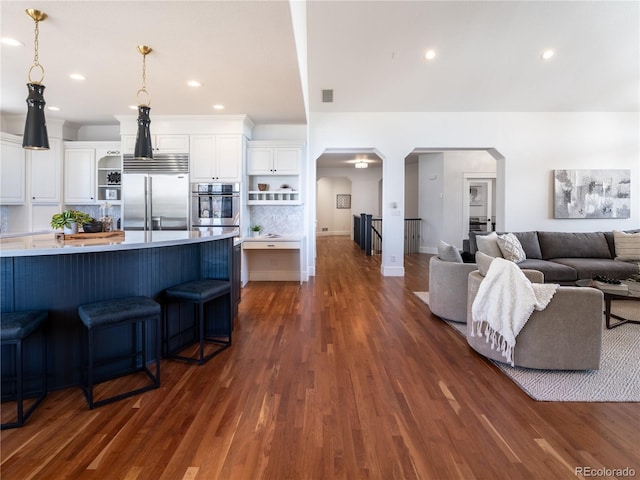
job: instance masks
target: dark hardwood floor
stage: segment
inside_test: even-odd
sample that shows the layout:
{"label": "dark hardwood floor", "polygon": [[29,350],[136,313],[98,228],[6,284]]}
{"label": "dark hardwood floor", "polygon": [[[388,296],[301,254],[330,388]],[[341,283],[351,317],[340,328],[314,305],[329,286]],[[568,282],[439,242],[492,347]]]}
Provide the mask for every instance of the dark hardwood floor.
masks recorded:
{"label": "dark hardwood floor", "polygon": [[162,360],[162,388],[89,412],[79,387],[51,393],[23,428],[1,432],[1,476],[3,480],[49,479],[359,479],[576,479],[575,468],[631,468],[640,476],[640,403],[548,403],[533,401],[490,363],[473,352],[461,336],[434,315],[412,292],[428,290],[428,255],[414,254],[405,257],[406,277],[381,277],[379,257],[365,257],[347,236],[318,238],[317,276],[302,285],[292,282],[253,282],[244,288],[232,346],[202,367]]}

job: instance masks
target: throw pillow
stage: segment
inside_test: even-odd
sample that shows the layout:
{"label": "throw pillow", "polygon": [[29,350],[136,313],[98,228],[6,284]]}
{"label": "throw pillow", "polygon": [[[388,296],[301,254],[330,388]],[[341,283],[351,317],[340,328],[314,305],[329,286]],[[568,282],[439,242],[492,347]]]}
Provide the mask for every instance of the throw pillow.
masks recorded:
{"label": "throw pillow", "polygon": [[498,235],[497,242],[504,258],[515,263],[520,263],[526,259],[526,255],[518,238],[512,233],[508,233],[503,235]]}
{"label": "throw pillow", "polygon": [[636,261],[640,260],[640,233],[629,233],[613,230],[616,260],[629,261]]}
{"label": "throw pillow", "polygon": [[441,260],[451,262],[459,263],[463,263],[463,260],[459,251],[454,246],[450,245],[443,241],[439,241],[438,246],[438,256]]}
{"label": "throw pillow", "polygon": [[487,273],[491,264],[495,257],[492,257],[481,252],[476,252],[476,265],[477,263],[479,273],[484,277]]}
{"label": "throw pillow", "polygon": [[498,237],[495,231],[487,235],[479,235],[476,237],[476,241],[478,249],[481,252],[492,257],[502,257],[502,253],[498,245],[497,241]]}

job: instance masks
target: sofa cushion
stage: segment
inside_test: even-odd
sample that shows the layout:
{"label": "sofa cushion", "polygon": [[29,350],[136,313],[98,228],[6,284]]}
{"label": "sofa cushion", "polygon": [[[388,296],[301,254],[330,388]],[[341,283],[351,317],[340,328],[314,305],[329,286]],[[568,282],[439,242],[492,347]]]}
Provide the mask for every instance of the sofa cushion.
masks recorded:
{"label": "sofa cushion", "polygon": [[512,233],[508,233],[503,235],[498,235],[497,242],[500,250],[504,258],[515,263],[519,263],[526,259],[526,255],[517,237]]}
{"label": "sofa cushion", "polygon": [[526,269],[537,270],[543,273],[545,283],[557,283],[568,284],[574,282],[578,279],[576,270],[568,266],[550,261],[538,259],[528,259],[528,258],[517,265],[522,269]]}
{"label": "sofa cushion", "polygon": [[556,258],[548,262],[569,267],[576,271],[578,279],[590,279],[597,275],[601,275],[612,278],[621,279],[625,279],[636,273],[638,268],[634,263],[604,259],[588,258]]}
{"label": "sofa cushion", "polygon": [[538,232],[538,237],[543,259],[568,258],[612,258],[603,232],[578,233],[556,232]]}
{"label": "sofa cushion", "polygon": [[613,231],[615,250],[615,256],[616,260],[629,261],[640,261],[640,233],[627,233],[615,230]]}
{"label": "sofa cushion", "polygon": [[490,256],[479,251],[476,254],[476,263],[479,273],[484,277],[487,273],[492,262],[495,257]]}
{"label": "sofa cushion", "polygon": [[463,260],[458,249],[451,245],[441,240],[438,244],[438,256],[441,260],[450,262],[463,263]]}
{"label": "sofa cushion", "polygon": [[525,253],[527,259],[542,259],[542,254],[540,248],[537,232],[535,231],[531,231],[527,232],[513,232],[518,239]]}
{"label": "sofa cushion", "polygon": [[499,247],[497,242],[498,236],[496,232],[492,232],[489,234],[476,237],[477,246],[479,251],[483,253],[492,257],[502,257],[502,253]]}

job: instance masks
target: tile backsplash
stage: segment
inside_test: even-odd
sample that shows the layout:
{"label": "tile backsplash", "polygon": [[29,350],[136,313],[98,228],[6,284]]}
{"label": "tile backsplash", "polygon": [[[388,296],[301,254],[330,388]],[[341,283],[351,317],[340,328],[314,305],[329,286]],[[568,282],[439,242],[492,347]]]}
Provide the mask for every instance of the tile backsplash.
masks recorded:
{"label": "tile backsplash", "polygon": [[250,219],[250,225],[260,225],[262,228],[262,233],[268,233],[284,235],[298,234],[302,234],[304,229],[304,206],[300,205],[288,206],[272,206],[254,205],[249,207]]}

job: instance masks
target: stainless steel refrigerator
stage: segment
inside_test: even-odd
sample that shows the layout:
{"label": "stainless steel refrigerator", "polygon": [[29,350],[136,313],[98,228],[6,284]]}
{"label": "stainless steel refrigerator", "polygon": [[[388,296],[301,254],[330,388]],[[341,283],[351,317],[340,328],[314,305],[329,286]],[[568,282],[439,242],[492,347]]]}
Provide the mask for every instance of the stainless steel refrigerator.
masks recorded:
{"label": "stainless steel refrigerator", "polygon": [[190,225],[189,218],[189,206],[190,194],[188,168],[189,159],[187,154],[155,154],[153,159],[149,160],[134,159],[132,155],[124,155],[123,160],[122,193],[122,230],[188,230]]}

